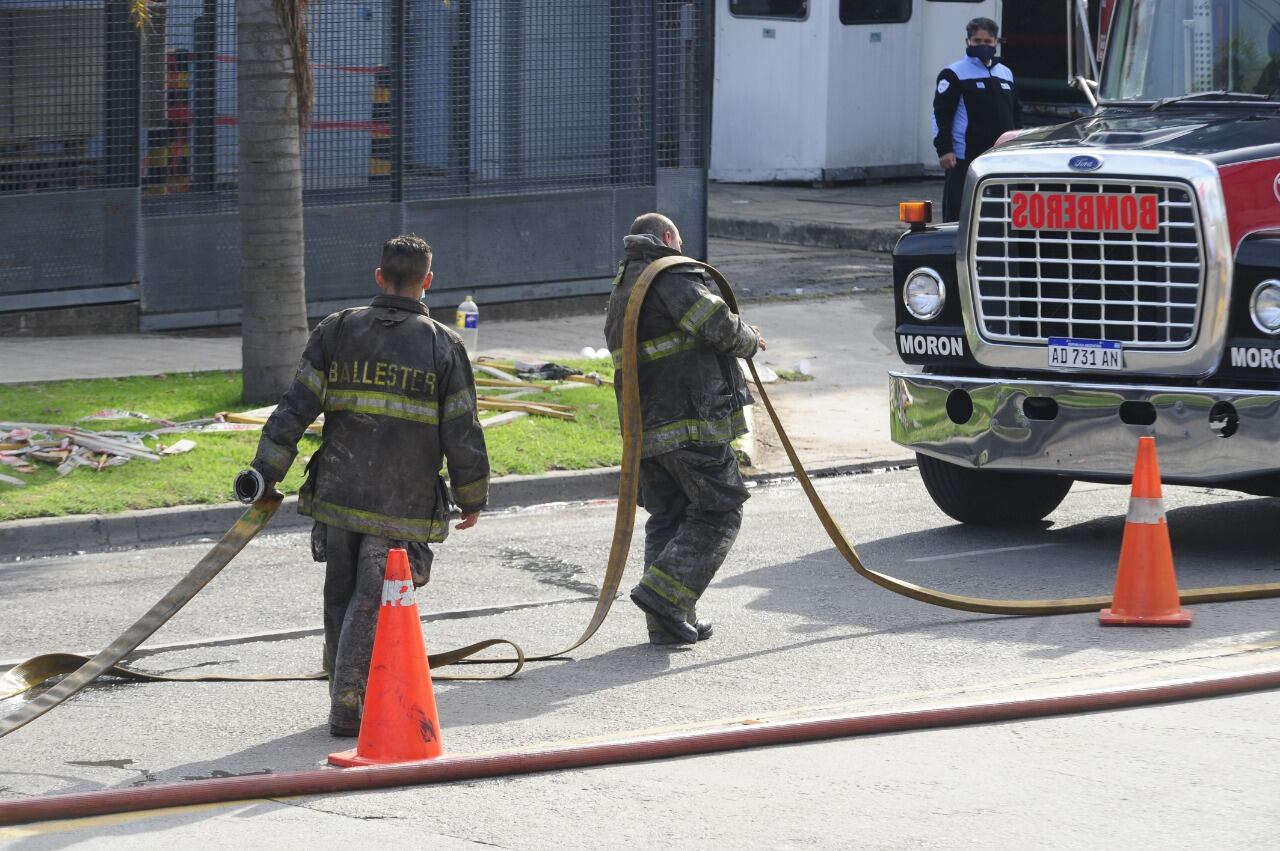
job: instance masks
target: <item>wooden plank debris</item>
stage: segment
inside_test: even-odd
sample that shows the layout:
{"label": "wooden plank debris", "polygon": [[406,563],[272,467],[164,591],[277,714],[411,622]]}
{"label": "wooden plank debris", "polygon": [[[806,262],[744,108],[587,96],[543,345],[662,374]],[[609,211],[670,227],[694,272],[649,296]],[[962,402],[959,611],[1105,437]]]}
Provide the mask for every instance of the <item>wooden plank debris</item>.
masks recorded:
{"label": "wooden plank debris", "polygon": [[526,384],[528,383],[511,373],[485,363],[477,363],[472,366],[474,370],[498,379],[519,384]]}
{"label": "wooden plank debris", "polygon": [[140,447],[140,440],[137,446],[124,441],[114,440],[87,433],[76,429],[58,428],[53,430],[55,434],[63,434],[76,444],[92,451],[103,452],[157,462],[161,460],[160,456]]}
{"label": "wooden plank debris", "polygon": [[480,422],[482,429],[489,429],[510,423],[529,416],[528,412],[524,411],[508,411],[487,418],[481,419]]}
{"label": "wooden plank debris", "polygon": [[482,397],[478,400],[478,406],[480,410],[508,410],[523,411],[532,414],[565,420],[575,420],[576,416],[572,407],[550,403],[538,403],[515,400],[497,399]]}
{"label": "wooden plank debris", "polygon": [[549,392],[552,387],[532,384],[521,380],[513,381],[496,378],[475,378],[476,387],[495,388],[516,388],[528,392]]}

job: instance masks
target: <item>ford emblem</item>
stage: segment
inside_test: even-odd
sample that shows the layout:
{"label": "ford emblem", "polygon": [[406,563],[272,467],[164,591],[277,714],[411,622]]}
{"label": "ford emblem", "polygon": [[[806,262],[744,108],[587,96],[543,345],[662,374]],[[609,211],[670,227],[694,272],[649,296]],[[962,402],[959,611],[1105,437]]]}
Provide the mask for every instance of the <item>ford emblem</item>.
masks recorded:
{"label": "ford emblem", "polygon": [[1076,171],[1094,171],[1101,167],[1102,163],[1100,159],[1090,155],[1079,155],[1070,159],[1068,163],[1069,168]]}

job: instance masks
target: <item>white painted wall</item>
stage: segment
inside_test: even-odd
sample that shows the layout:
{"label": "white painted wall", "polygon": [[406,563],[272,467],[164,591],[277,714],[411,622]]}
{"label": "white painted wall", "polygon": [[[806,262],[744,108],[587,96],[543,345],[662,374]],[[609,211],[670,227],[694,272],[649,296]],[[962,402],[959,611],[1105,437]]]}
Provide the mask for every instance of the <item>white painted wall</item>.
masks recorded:
{"label": "white painted wall", "polygon": [[974,16],[987,16],[999,21],[1000,0],[973,2],[914,0],[912,18],[903,24],[840,24],[837,0],[810,0],[810,15],[805,21],[734,17],[729,11],[729,0],[716,0],[716,62],[710,178],[729,182],[808,181],[911,173],[938,168],[931,141],[931,110],[934,78],[942,68],[964,55],[964,24]]}
{"label": "white painted wall", "polygon": [[861,176],[853,172],[860,169],[882,170],[897,167],[909,171],[918,165],[914,141],[918,134],[918,117],[915,107],[921,85],[919,63],[913,60],[920,52],[920,20],[925,9],[938,3],[914,0],[912,18],[904,23],[840,24],[837,2],[814,4],[828,7],[823,11],[830,16],[830,53],[826,167],[835,179]]}
{"label": "white painted wall", "polygon": [[922,21],[922,48],[920,54],[920,98],[917,105],[921,131],[918,135],[920,161],[928,170],[939,171],[936,152],[932,144],[932,104],[934,80],[941,69],[964,56],[966,32],[964,27],[971,18],[982,16],[1001,22],[1001,3],[997,0],[987,0],[981,3],[941,2],[934,0],[917,0],[917,4],[929,7]]}
{"label": "white painted wall", "polygon": [[[711,168],[711,179],[742,182],[761,181],[810,180],[819,173],[826,159],[827,136],[825,130],[829,39],[827,27],[812,14],[806,21],[734,17],[728,10],[728,0],[716,0],[716,45]],[[815,0],[814,6],[828,5],[828,0]]]}

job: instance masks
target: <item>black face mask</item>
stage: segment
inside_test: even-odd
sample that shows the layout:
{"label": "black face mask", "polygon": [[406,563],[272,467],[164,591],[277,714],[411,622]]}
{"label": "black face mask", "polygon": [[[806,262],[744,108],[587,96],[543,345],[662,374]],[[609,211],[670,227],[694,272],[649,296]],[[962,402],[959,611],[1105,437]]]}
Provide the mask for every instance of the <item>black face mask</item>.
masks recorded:
{"label": "black face mask", "polygon": [[996,56],[997,48],[995,45],[972,45],[967,47],[966,52],[967,56],[978,59],[988,66],[992,64]]}

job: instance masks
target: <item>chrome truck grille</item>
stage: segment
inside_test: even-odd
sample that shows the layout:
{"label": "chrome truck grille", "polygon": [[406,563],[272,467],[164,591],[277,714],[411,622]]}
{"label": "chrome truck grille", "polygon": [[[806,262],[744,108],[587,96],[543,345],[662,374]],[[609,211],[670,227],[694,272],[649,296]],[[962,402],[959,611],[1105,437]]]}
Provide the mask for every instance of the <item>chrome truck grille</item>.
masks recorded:
{"label": "chrome truck grille", "polygon": [[1200,319],[1204,278],[1204,250],[1195,196],[1187,185],[1174,182],[1047,178],[993,179],[980,182],[970,233],[969,270],[979,334],[987,341],[1043,345],[1052,337],[1120,341],[1126,349],[1185,350],[1194,344]]}

